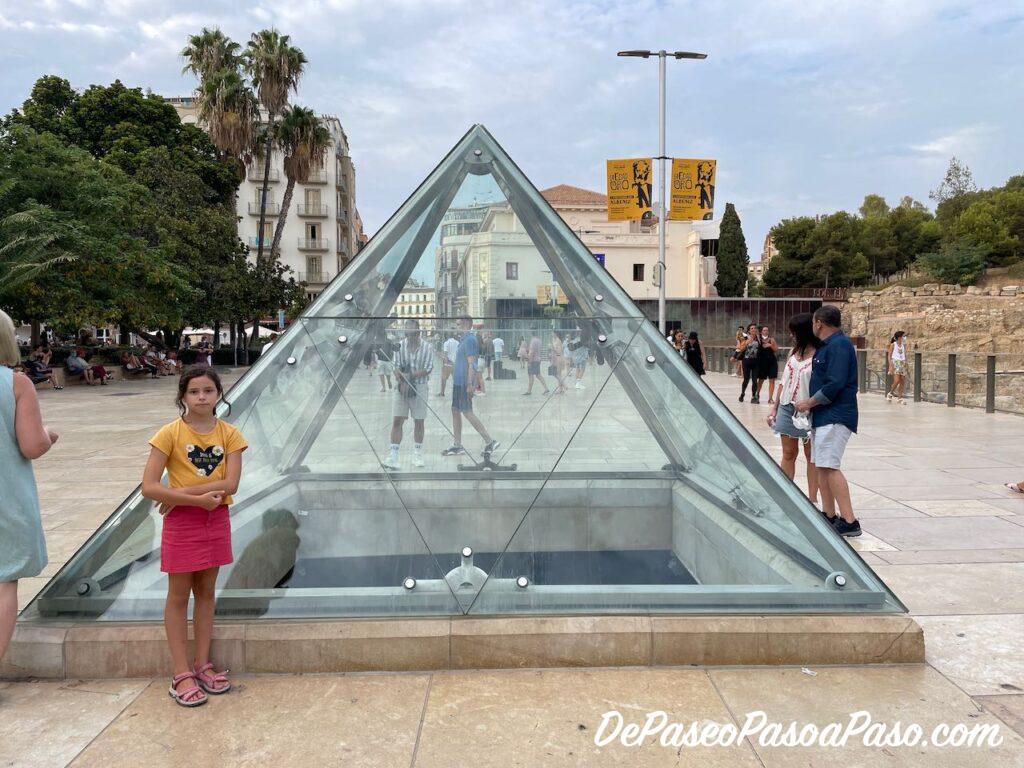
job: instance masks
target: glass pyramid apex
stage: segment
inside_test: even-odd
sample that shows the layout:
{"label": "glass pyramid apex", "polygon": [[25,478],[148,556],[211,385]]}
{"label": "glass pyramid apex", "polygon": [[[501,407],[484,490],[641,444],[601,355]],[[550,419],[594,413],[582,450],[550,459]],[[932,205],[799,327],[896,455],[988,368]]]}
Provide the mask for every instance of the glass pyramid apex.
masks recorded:
{"label": "glass pyramid apex", "polygon": [[[250,445],[231,516],[235,559],[218,577],[218,614],[242,617],[392,616],[531,613],[899,612],[906,609],[659,334],[483,126],[473,126],[344,271],[227,394],[219,416],[240,428]],[[167,586],[159,567],[160,515],[136,490],[26,609],[30,619],[160,620]]]}

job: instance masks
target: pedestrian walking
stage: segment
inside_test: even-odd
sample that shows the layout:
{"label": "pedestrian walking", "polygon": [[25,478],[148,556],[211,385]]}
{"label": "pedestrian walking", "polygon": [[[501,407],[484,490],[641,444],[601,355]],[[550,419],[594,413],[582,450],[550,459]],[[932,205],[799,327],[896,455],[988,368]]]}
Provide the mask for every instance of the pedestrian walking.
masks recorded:
{"label": "pedestrian walking", "polygon": [[732,356],[733,368],[733,376],[738,378],[742,376],[742,365],[743,355],[742,344],[746,340],[747,335],[744,330],[743,326],[738,326],[735,336],[735,342],[734,351]]}
{"label": "pedestrian walking", "polygon": [[892,402],[894,397],[900,406],[906,404],[904,397],[905,392],[907,369],[906,332],[898,329],[892,337],[887,349],[888,367],[888,373],[892,378],[892,385],[886,396],[886,402]]}
{"label": "pedestrian walking", "polygon": [[480,356],[480,345],[476,335],[472,332],[472,320],[467,314],[456,319],[457,328],[462,335],[456,353],[452,385],[453,445],[443,451],[441,455],[450,456],[466,453],[461,441],[463,418],[471,424],[485,442],[484,453],[485,457],[489,456],[499,445],[498,441],[494,440],[480,420],[473,412],[472,398],[476,393],[477,362]]}
{"label": "pedestrian walking", "polygon": [[743,403],[748,384],[751,384],[751,403],[755,404],[759,402],[757,394],[757,377],[759,369],[758,363],[760,344],[758,326],[752,323],[748,326],[745,339],[740,343],[739,349],[742,355],[742,361],[743,379],[739,401]]}
{"label": "pedestrian walking", "polygon": [[527,368],[528,382],[527,391],[523,395],[532,395],[533,385],[535,380],[543,387],[545,395],[549,395],[550,391],[545,380],[540,376],[542,343],[538,333],[534,331],[528,346],[527,353]]}
{"label": "pedestrian walking", "polygon": [[757,363],[758,372],[756,388],[756,400],[752,399],[752,402],[759,402],[763,384],[768,381],[768,403],[772,403],[774,399],[776,381],[778,377],[778,343],[772,334],[769,326],[760,327]]}

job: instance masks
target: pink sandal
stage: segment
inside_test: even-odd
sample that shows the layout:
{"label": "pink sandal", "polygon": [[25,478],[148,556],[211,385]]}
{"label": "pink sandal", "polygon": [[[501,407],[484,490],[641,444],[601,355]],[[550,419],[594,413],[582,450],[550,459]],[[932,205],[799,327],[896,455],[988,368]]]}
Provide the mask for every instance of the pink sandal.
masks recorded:
{"label": "pink sandal", "polygon": [[212,663],[208,662],[200,667],[194,668],[194,675],[200,687],[207,693],[213,695],[219,695],[228,692],[231,688],[231,684],[227,677],[228,669],[226,669],[221,672],[216,672]]}
{"label": "pink sandal", "polygon": [[197,676],[191,672],[185,672],[173,677],[171,685],[169,689],[169,695],[178,705],[189,708],[196,707],[208,702],[208,698],[199,685],[194,685],[180,692],[176,690],[176,685],[188,678],[195,680]]}

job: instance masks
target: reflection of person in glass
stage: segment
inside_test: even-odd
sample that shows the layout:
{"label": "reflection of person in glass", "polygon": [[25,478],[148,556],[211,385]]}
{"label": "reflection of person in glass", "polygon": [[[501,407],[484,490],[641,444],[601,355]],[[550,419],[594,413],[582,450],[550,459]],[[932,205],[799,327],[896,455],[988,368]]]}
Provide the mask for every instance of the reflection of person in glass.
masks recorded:
{"label": "reflection of person in glass", "polygon": [[384,462],[384,468],[391,470],[399,470],[399,450],[402,439],[404,423],[411,413],[414,423],[414,449],[412,463],[414,467],[424,467],[422,452],[424,439],[429,379],[434,363],[434,354],[430,345],[422,341],[418,321],[409,318],[406,322],[406,338],[402,340],[394,359],[397,384],[394,395],[392,415],[393,419],[390,437],[390,449],[388,458]]}
{"label": "reflection of person in glass", "polygon": [[472,400],[476,386],[475,370],[480,353],[480,345],[476,336],[472,331],[472,319],[467,314],[456,319],[457,327],[462,334],[456,354],[453,377],[453,393],[452,408],[454,444],[441,453],[446,456],[456,455],[466,452],[461,441],[463,416],[469,422],[485,441],[484,454],[491,454],[500,444],[492,438],[480,420],[473,412]]}
{"label": "reflection of person in glass", "polygon": [[637,206],[642,209],[646,209],[651,207],[651,196],[650,167],[646,164],[635,162],[633,165],[633,181],[632,186],[636,188],[637,194]]}

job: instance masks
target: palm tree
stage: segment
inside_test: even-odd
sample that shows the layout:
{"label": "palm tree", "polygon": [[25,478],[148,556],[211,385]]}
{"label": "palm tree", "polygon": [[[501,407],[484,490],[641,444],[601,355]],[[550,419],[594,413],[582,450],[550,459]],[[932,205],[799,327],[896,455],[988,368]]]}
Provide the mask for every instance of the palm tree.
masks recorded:
{"label": "palm tree", "polygon": [[256,140],[256,129],[259,113],[259,106],[254,95],[239,72],[231,69],[220,69],[203,78],[199,90],[199,118],[207,127],[212,141],[221,152],[232,157],[246,160],[251,156]]}
{"label": "palm tree", "polygon": [[263,178],[261,194],[257,264],[263,261],[264,245],[262,236],[266,215],[266,204],[275,119],[287,103],[289,92],[295,92],[307,61],[303,52],[291,44],[289,35],[282,35],[277,30],[269,29],[252,34],[244,55],[244,66],[251,79],[260,104],[267,113],[266,139],[264,143]]}
{"label": "palm tree", "polygon": [[217,28],[212,30],[204,27],[200,34],[190,36],[188,45],[182,50],[181,55],[187,62],[181,73],[192,72],[201,82],[214,73],[223,69],[238,70],[241,60],[238,53],[240,46],[228,38]]}
{"label": "palm tree", "polygon": [[200,34],[189,36],[189,44],[180,52],[186,63],[181,72],[191,72],[199,78],[198,97],[199,119],[207,128],[215,146],[222,155],[240,161],[238,171],[244,175],[244,163],[251,157],[255,143],[254,138],[259,115],[258,103],[240,71],[242,60],[239,54],[240,46],[217,29],[204,28]]}
{"label": "palm tree", "polygon": [[284,166],[287,181],[271,247],[271,259],[278,257],[281,238],[296,182],[306,183],[311,171],[323,166],[327,152],[332,143],[331,134],[313,110],[298,106],[285,108],[275,130],[275,137],[285,155]]}

